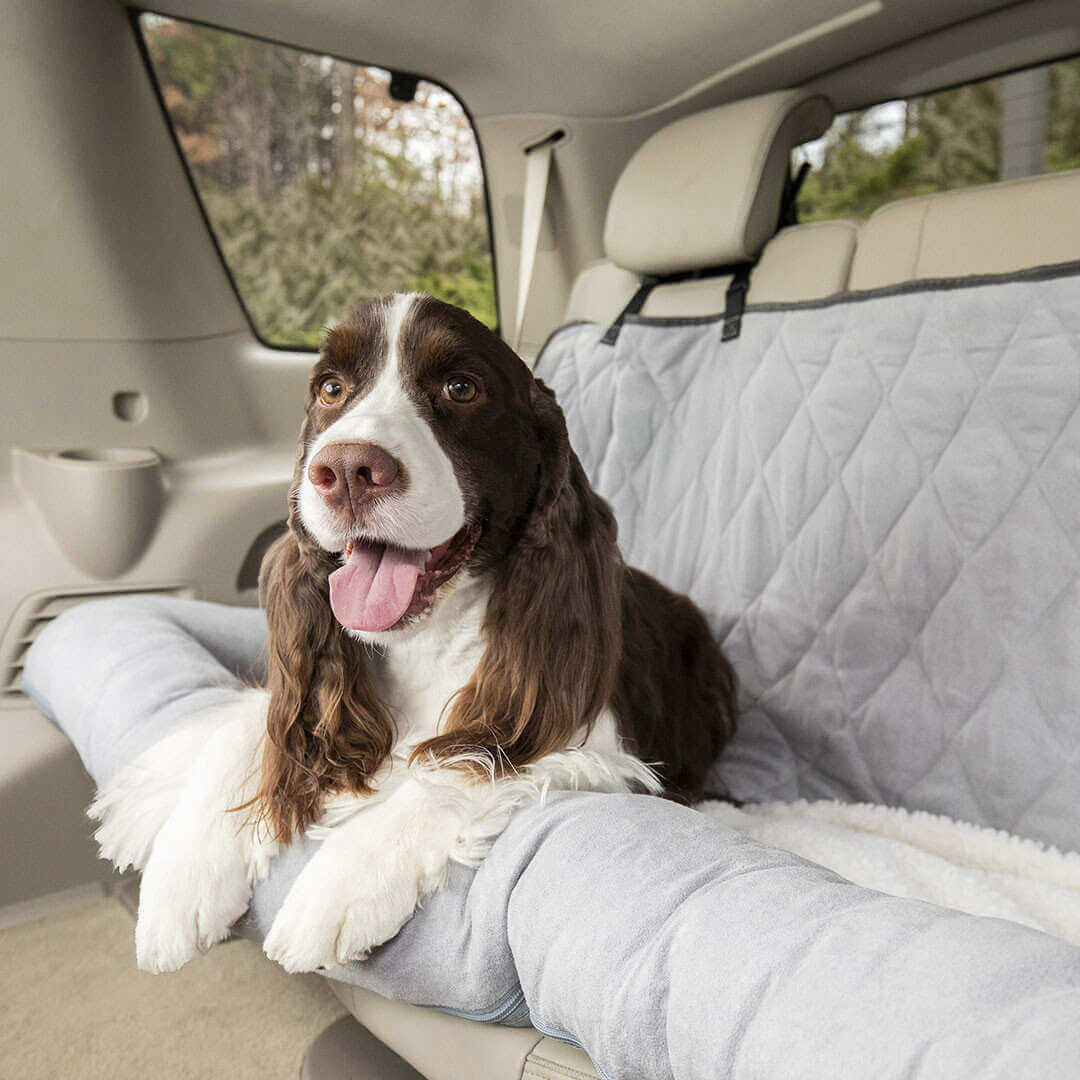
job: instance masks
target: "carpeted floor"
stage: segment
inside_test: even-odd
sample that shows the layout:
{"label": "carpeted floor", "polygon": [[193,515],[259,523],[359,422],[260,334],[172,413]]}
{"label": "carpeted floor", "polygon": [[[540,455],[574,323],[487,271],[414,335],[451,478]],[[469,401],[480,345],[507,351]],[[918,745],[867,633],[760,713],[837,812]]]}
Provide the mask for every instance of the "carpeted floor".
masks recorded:
{"label": "carpeted floor", "polygon": [[256,944],[242,939],[223,943],[172,975],[151,975],[136,970],[132,919],[116,899],[102,898],[0,930],[0,1076],[5,1080],[220,1080],[295,1080],[307,1043],[345,1010],[318,976],[290,976],[264,957]]}

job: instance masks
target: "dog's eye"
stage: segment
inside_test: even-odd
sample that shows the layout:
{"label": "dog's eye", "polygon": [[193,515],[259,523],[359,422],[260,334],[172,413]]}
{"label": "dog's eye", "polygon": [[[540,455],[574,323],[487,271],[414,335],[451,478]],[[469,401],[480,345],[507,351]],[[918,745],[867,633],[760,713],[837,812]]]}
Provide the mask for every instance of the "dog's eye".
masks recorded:
{"label": "dog's eye", "polygon": [[468,403],[475,400],[479,392],[477,384],[471,379],[462,375],[452,375],[444,385],[444,393],[451,400],[458,403]]}
{"label": "dog's eye", "polygon": [[335,404],[340,401],[345,391],[344,385],[339,378],[331,377],[324,380],[320,385],[318,393],[320,399],[324,404],[331,405]]}

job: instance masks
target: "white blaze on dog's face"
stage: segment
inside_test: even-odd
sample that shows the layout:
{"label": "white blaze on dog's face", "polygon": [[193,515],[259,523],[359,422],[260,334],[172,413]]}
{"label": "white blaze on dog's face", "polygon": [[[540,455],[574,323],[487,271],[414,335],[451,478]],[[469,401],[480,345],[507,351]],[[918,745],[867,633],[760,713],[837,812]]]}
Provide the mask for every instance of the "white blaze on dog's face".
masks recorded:
{"label": "white blaze on dog's face", "polygon": [[[370,443],[394,458],[408,478],[403,490],[373,499],[363,515],[363,536],[412,550],[430,550],[454,535],[465,523],[465,503],[449,458],[438,444],[430,427],[404,389],[400,359],[401,329],[417,297],[413,294],[398,294],[374,310],[382,324],[369,330],[368,343],[371,355],[364,357],[364,365],[336,363],[338,367],[351,367],[354,379],[350,388],[348,371],[335,373],[342,382],[343,397],[352,391],[352,399],[343,409],[315,393],[319,405],[327,406],[326,415],[332,421],[308,447],[299,494],[299,504],[304,525],[325,550],[340,551],[356,536],[359,522],[334,509],[323,497],[310,476],[311,463],[328,446]],[[330,380],[321,380],[319,390]]]}
{"label": "white blaze on dog's face", "polygon": [[363,636],[378,639],[416,623],[431,610],[466,564],[482,566],[512,530],[512,519],[525,511],[540,463],[529,408],[531,376],[524,364],[501,340],[465,313],[425,296],[406,293],[366,303],[328,332],[312,377],[295,498],[302,526],[324,551],[341,553],[345,565],[330,577],[331,606],[342,625]]}

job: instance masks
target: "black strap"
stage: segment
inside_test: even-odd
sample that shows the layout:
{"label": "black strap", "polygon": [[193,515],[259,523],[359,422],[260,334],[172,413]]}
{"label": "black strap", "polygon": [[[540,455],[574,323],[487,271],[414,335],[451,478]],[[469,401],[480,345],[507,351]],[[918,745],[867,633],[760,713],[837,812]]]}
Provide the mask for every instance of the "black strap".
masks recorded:
{"label": "black strap", "polygon": [[663,279],[655,276],[645,276],[640,285],[630,300],[614,321],[608,328],[601,340],[602,344],[614,346],[624,321],[628,315],[639,314],[650,292]]}
{"label": "black strap", "polygon": [[739,337],[741,330],[741,322],[745,307],[746,296],[748,292],[751,264],[744,264],[736,269],[726,291],[724,317],[721,338],[722,343]]}
{"label": "black strap", "polygon": [[798,216],[797,199],[802,186],[811,168],[810,161],[804,161],[794,175],[789,170],[785,178],[778,221],[778,229],[798,224]]}
{"label": "black strap", "polygon": [[726,291],[722,341],[733,340],[739,336],[741,329],[741,320],[745,307],[745,300],[749,285],[749,278],[753,263],[742,263],[734,265],[726,265],[664,275],[648,275],[643,278],[637,290],[600,340],[603,345],[615,346],[624,321],[628,316],[639,314],[652,290],[659,285],[673,284],[685,281],[732,275],[732,279]]}

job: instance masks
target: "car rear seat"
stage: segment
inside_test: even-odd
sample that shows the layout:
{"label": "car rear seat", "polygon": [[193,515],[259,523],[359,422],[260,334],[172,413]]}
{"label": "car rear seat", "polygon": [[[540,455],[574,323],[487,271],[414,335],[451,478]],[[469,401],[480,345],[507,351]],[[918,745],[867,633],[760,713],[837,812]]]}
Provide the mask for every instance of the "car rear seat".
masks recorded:
{"label": "car rear seat", "polygon": [[[730,264],[761,254],[751,279],[747,305],[795,303],[820,299],[846,290],[879,288],[927,278],[953,278],[1008,272],[1080,258],[1080,171],[905,200],[882,207],[860,228],[850,222],[836,221],[787,227],[771,238],[760,222],[770,214],[775,222],[790,149],[824,131],[831,112],[820,98],[789,91],[714,109],[656,133],[630,162],[613,195],[604,236],[609,258],[584,269],[573,286],[565,320],[610,324],[638,288],[643,274]],[[501,1028],[390,1000],[333,980],[334,992],[364,1025],[431,1080],[576,1080],[595,1080],[596,1073],[585,1053],[530,1029]],[[723,311],[729,275],[656,286],[641,313],[653,317],[693,318]],[[667,238],[680,232],[693,239],[684,245],[692,262],[683,264]]]}
{"label": "car rear seat", "polygon": [[852,291],[880,288],[915,280],[960,278],[975,275],[1001,274],[1080,259],[1080,169],[908,199],[882,206],[861,228],[848,286]]}
{"label": "car rear seat", "polygon": [[[837,220],[786,227],[766,244],[751,275],[747,303],[789,303],[822,298],[846,289],[859,226],[853,222]],[[607,324],[614,320],[641,284],[642,276],[605,259],[587,266],[574,282],[564,322],[583,320]],[[652,317],[696,317],[722,312],[730,274],[656,286],[649,294],[640,314]]]}

